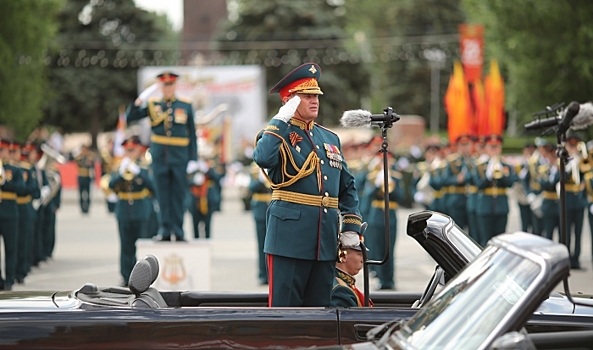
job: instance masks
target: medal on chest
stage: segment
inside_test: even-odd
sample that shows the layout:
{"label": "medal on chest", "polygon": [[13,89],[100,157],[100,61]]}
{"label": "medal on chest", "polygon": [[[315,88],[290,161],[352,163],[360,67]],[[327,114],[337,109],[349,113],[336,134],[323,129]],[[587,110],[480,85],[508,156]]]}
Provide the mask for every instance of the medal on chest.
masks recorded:
{"label": "medal on chest", "polygon": [[330,166],[341,170],[342,168],[342,163],[343,159],[341,155],[341,153],[338,147],[332,144],[330,144],[324,143],[324,148],[326,151],[326,155],[329,161]]}

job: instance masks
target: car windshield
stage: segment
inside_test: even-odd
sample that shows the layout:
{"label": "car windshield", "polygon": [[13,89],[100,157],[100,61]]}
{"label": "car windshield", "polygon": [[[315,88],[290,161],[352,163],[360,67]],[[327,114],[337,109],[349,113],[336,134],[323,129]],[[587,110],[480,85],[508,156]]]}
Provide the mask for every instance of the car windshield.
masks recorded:
{"label": "car windshield", "polygon": [[426,307],[422,309],[397,332],[391,337],[390,342],[395,349],[478,349],[488,338],[539,275],[542,269],[537,263],[497,247],[489,246],[477,259],[448,284],[444,288]]}

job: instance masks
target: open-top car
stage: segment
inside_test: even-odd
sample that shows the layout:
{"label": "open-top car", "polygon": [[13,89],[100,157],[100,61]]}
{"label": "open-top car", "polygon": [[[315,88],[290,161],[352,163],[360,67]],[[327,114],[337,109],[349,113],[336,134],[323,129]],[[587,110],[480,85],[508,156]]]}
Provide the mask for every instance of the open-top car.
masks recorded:
{"label": "open-top car", "polygon": [[[0,292],[0,348],[51,348],[60,349],[83,348],[221,348],[236,349],[259,348],[291,348],[356,343],[367,341],[367,332],[382,324],[389,322],[397,329],[401,321],[408,320],[439,300],[446,300],[441,296],[449,290],[447,302],[457,300],[453,292],[466,290],[460,287],[452,289],[450,282],[432,299],[438,284],[450,280],[462,271],[476,271],[476,266],[463,270],[470,262],[478,263],[483,255],[494,254],[504,269],[501,273],[513,276],[512,280],[502,279],[499,284],[487,287],[499,290],[500,298],[534,299],[535,307],[522,317],[529,320],[525,327],[529,333],[582,331],[593,330],[593,308],[577,307],[563,296],[549,291],[562,279],[557,276],[548,277],[555,283],[550,288],[546,283],[544,296],[528,294],[523,298],[522,290],[530,290],[524,283],[540,283],[540,277],[525,282],[517,281],[525,264],[511,259],[515,265],[510,265],[506,260],[508,247],[531,241],[527,234],[509,234],[482,253],[480,247],[455,225],[448,216],[428,211],[410,215],[407,231],[435,260],[438,267],[424,293],[378,292],[371,295],[376,307],[334,308],[270,308],[266,306],[267,293],[238,293],[179,291],[163,292],[150,287],[158,274],[158,261],[150,256],[138,261],[130,278],[130,287],[98,287],[90,283],[73,292]],[[466,321],[480,316],[480,303],[470,306],[463,316]],[[492,268],[489,273],[499,271],[498,262]],[[544,269],[535,275],[546,274],[548,270]],[[385,329],[373,332],[380,336]]]}

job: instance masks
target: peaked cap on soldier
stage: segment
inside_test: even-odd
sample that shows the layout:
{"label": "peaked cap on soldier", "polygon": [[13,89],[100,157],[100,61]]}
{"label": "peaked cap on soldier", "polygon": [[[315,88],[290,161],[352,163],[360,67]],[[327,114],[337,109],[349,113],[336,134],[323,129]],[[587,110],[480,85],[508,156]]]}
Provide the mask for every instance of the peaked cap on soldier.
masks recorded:
{"label": "peaked cap on soldier", "polygon": [[279,93],[281,100],[293,93],[314,94],[319,95],[323,94],[318,84],[318,80],[321,75],[321,68],[315,63],[306,63],[297,67],[290,72],[273,87],[269,92],[270,94]]}

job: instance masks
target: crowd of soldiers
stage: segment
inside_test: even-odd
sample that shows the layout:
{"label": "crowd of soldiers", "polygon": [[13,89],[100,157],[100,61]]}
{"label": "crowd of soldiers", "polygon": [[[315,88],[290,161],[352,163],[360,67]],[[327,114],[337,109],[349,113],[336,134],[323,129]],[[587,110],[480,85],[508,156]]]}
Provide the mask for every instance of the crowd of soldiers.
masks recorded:
{"label": "crowd of soldiers", "polygon": [[22,144],[16,141],[0,138],[0,234],[3,238],[4,248],[5,268],[0,279],[0,290],[11,290],[14,283],[23,284],[32,267],[52,257],[55,243],[55,235],[56,213],[61,203],[61,180],[57,165],[57,158],[63,157],[50,147],[43,148],[39,143],[29,142]]}

